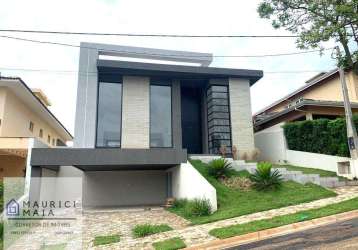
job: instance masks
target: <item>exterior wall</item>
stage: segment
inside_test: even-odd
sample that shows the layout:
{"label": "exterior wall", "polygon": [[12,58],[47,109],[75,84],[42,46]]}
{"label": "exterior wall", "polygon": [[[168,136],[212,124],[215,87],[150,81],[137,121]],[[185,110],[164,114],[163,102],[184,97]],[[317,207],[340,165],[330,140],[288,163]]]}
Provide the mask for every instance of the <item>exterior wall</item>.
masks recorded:
{"label": "exterior wall", "polygon": [[283,131],[281,127],[282,123],[261,131],[255,134],[255,143],[256,147],[260,149],[261,152],[259,160],[273,162],[271,163],[289,164],[302,167],[306,167],[320,169],[335,172],[338,174],[338,165],[339,162],[350,162],[351,170],[351,174],[339,174],[340,175],[345,177],[350,178],[358,177],[358,167],[357,162],[349,158],[308,152],[296,151],[287,149],[285,138]]}
{"label": "exterior wall", "polygon": [[[277,105],[267,110],[268,113],[273,112],[278,112],[284,110],[289,103],[297,98],[302,97],[305,99],[323,100],[334,101],[343,101],[342,91],[339,76],[340,75],[336,74],[334,76],[327,79],[323,82],[312,87],[307,90],[300,93],[286,101],[284,101]],[[346,74],[346,79],[349,96],[351,102],[358,102],[358,77],[351,71]]]}
{"label": "exterior wall", "polygon": [[150,109],[149,105],[150,103],[149,99],[150,83],[148,77],[143,77],[123,76],[123,94],[122,117],[122,148],[149,148],[149,130],[150,122],[149,115]]}
{"label": "exterior wall", "polygon": [[167,173],[164,171],[95,171],[93,172],[85,172],[83,182],[84,180],[83,191],[83,205],[86,207],[105,207],[118,206],[141,205],[164,205],[167,197]]}
{"label": "exterior wall", "polygon": [[169,170],[172,174],[172,194],[174,198],[181,199],[196,199],[194,198],[203,199],[208,199],[210,203],[212,208],[212,212],[215,212],[217,209],[217,201],[216,190],[196,169],[188,162],[172,168]]}
{"label": "exterior wall", "polygon": [[264,161],[269,161],[275,163],[282,163],[286,158],[286,144],[283,129],[280,127],[284,124],[282,123],[270,127],[254,134],[255,145],[260,151],[259,160]]}
{"label": "exterior wall", "polygon": [[82,72],[78,76],[77,101],[76,105],[75,126],[74,147],[81,148],[95,148],[96,125],[97,103],[97,67],[98,51],[94,49],[81,48],[80,51],[79,68],[79,72]]}
{"label": "exterior wall", "polygon": [[[4,120],[3,118],[4,114],[5,101],[6,97],[6,92],[5,88],[0,88],[0,119],[2,124]],[[2,133],[2,126],[0,123],[0,137]]]}
{"label": "exterior wall", "polygon": [[315,168],[335,172],[339,171],[338,170],[337,166],[337,162],[345,162],[350,160],[350,158],[327,155],[307,152],[295,151],[291,150],[287,150],[286,153],[286,158],[288,163],[294,165],[298,166]]}
{"label": "exterior wall", "polygon": [[[34,137],[38,139],[47,145],[52,147],[52,139],[59,139],[65,142],[66,140],[60,136],[53,128],[37,116],[35,112],[31,110],[9,90],[4,88],[0,88],[3,92],[5,89],[6,93],[5,104],[3,110],[3,117],[1,127],[1,132],[0,136],[5,137]],[[34,123],[34,129],[32,133],[29,129],[30,121]],[[43,131],[43,138],[39,138],[39,132],[41,128]],[[50,143],[48,143],[47,138],[49,134],[51,138]],[[0,101],[1,99],[1,93],[0,95]]]}
{"label": "exterior wall", "polygon": [[7,155],[0,155],[0,178],[2,181],[3,177],[23,177],[25,176],[26,162],[26,158],[22,158],[17,156]]}
{"label": "exterior wall", "polygon": [[231,124],[232,136],[232,145],[237,147],[239,154],[252,151],[254,148],[254,138],[253,133],[252,114],[251,110],[250,87],[249,80],[244,79],[230,78],[229,81],[230,107]]}

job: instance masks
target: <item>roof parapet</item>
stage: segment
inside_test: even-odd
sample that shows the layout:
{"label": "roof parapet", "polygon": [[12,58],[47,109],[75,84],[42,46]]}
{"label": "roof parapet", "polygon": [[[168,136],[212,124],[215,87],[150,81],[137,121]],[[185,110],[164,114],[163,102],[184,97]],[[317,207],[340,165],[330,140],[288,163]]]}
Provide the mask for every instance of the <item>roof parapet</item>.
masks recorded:
{"label": "roof parapet", "polygon": [[139,47],[116,45],[93,43],[81,42],[81,49],[93,49],[97,50],[99,55],[112,56],[142,59],[160,60],[177,62],[188,63],[195,63],[201,66],[206,67],[210,65],[213,59],[213,55],[210,53],[204,53],[184,51],[172,50],[159,49]]}

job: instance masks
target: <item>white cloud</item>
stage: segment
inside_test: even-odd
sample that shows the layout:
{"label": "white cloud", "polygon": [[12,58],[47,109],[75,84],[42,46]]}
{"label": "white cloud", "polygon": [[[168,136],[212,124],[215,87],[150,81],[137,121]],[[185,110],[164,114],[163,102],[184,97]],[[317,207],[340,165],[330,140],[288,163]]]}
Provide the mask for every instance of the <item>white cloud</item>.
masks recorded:
{"label": "white cloud", "polygon": [[[20,0],[8,0],[3,2],[0,11],[0,28],[100,32],[137,33],[208,34],[288,34],[282,30],[274,30],[271,26],[270,21],[260,19],[256,11],[259,0],[249,1],[226,0],[218,1],[199,0],[193,1],[186,0],[176,1],[159,0],[148,1],[128,0],[124,1],[106,0],[79,0],[73,1],[67,0],[59,1],[37,0],[30,1]],[[24,79],[29,86],[42,88],[52,101],[53,105],[51,109],[60,120],[73,132],[74,123],[77,76],[75,72],[51,72],[51,71],[77,71],[79,49],[59,46],[28,43],[0,38],[0,45],[0,69],[3,75],[17,75]],[[110,43],[123,45],[142,46],[170,49],[209,52],[219,55],[233,55],[266,54],[280,53],[297,50],[293,39],[223,39],[193,38],[189,39],[177,38],[102,37],[45,35],[25,34],[11,34],[22,37],[78,44],[82,41]],[[257,58],[253,59],[233,58],[215,58],[213,66],[226,67],[261,69],[265,71],[287,71],[327,69],[334,67],[332,60],[327,56],[322,58],[317,54],[305,54],[307,55],[273,58]],[[252,87],[252,98],[253,112],[267,105],[303,84],[305,80],[316,73],[299,74],[268,74]],[[6,70],[1,69],[6,67],[15,68],[33,68],[50,70],[48,72],[37,72]]]}

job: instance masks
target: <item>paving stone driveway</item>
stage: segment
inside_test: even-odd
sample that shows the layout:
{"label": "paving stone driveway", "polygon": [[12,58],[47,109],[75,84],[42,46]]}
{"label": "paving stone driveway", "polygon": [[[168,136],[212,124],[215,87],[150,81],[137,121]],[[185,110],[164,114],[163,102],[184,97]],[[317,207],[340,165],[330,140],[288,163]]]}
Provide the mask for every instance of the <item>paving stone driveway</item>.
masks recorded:
{"label": "paving stone driveway", "polygon": [[[113,249],[126,249],[134,245],[137,240],[132,237],[132,228],[137,225],[146,223],[155,224],[167,224],[175,230],[183,229],[189,225],[189,222],[181,217],[167,211],[162,208],[156,207],[149,210],[142,208],[115,209],[89,210],[84,213],[83,232],[84,249],[91,248],[93,240],[95,236],[102,236],[115,234],[119,234],[121,237],[121,241],[120,246],[116,245]],[[110,245],[108,249],[112,248]]]}
{"label": "paving stone driveway", "polygon": [[[101,213],[97,212],[92,214],[86,214],[84,230],[88,231],[85,238],[86,241],[85,246],[90,247],[90,241],[97,235],[104,235],[114,233],[119,233],[122,235],[121,242],[109,245],[93,248],[91,249],[152,249],[151,243],[174,237],[179,237],[183,238],[187,246],[191,246],[205,243],[217,239],[207,233],[212,229],[237,224],[245,223],[256,220],[266,219],[281,215],[293,213],[301,211],[320,207],[358,197],[358,186],[336,188],[335,191],[339,196],[314,201],[297,205],[251,214],[215,222],[196,226],[189,226],[187,221],[179,217],[164,210],[160,209],[149,211],[114,211],[109,213],[105,212]],[[131,227],[144,222],[156,224],[166,223],[175,229],[175,230],[157,234],[138,239],[133,239],[130,234]]]}

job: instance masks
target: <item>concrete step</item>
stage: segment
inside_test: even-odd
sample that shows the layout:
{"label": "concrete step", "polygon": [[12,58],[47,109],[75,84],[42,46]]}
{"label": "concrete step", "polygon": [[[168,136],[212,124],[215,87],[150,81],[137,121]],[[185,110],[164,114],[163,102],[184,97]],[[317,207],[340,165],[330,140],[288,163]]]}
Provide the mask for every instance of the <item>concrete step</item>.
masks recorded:
{"label": "concrete step", "polygon": [[320,184],[318,184],[324,187],[331,188],[339,187],[345,185],[344,182],[338,181],[340,180],[336,177],[320,177]]}

